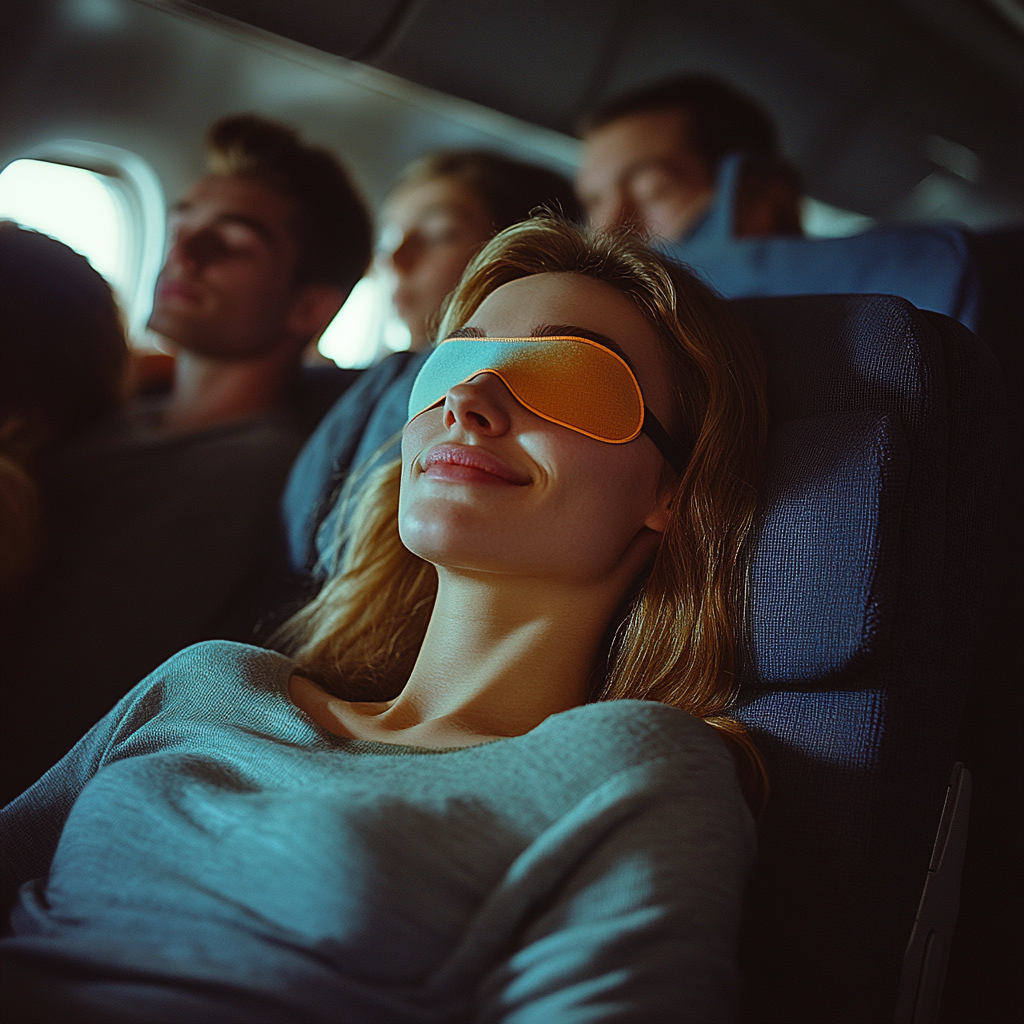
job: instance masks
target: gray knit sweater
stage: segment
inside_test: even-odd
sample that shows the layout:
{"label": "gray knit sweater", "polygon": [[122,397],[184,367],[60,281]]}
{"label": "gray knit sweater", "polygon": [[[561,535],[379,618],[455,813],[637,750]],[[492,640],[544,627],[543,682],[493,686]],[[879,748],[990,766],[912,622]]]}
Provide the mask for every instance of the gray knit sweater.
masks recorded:
{"label": "gray knit sweater", "polygon": [[754,856],[755,834],[727,749],[711,728],[677,709],[638,700],[590,704],[551,717],[524,736],[446,751],[342,739],[322,730],[288,700],[286,686],[295,664],[276,652],[212,641],[186,649],[144,680],[48,774],[2,812],[5,898],[15,905],[2,953],[16,982],[76,1010],[82,1020],[242,1022],[407,1022],[474,1021],[554,1024],[585,1022],[717,1022],[732,1019],[738,990],[735,951],[743,889]]}

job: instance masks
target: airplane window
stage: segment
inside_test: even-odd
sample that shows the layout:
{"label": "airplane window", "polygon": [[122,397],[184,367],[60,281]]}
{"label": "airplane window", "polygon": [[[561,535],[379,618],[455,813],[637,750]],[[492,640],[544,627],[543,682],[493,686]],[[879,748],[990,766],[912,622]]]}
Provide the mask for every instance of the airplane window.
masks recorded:
{"label": "airplane window", "polygon": [[322,335],[318,345],[320,353],[344,368],[362,368],[370,365],[387,353],[408,349],[411,341],[409,329],[395,313],[391,301],[392,286],[382,271],[373,271],[357,283],[343,306]]}
{"label": "airplane window", "polygon": [[153,338],[146,331],[155,280],[163,258],[166,206],[159,178],[148,163],[130,151],[84,140],[63,139],[47,142],[8,164],[0,174],[0,216],[58,239],[85,256],[113,287],[127,320],[130,340],[139,345],[153,346]]}
{"label": "airplane window", "polygon": [[106,176],[84,168],[32,159],[20,159],[9,164],[0,175],[0,216],[58,239],[86,257],[114,288],[122,307],[126,307],[132,276],[129,263],[132,249],[128,237],[131,227],[119,196],[105,181]]}

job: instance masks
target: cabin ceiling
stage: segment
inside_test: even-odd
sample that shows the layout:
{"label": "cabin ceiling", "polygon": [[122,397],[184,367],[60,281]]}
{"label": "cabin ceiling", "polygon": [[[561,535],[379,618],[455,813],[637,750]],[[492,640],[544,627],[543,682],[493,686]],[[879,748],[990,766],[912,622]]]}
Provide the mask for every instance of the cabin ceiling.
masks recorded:
{"label": "cabin ceiling", "polygon": [[582,115],[598,101],[630,87],[679,71],[708,71],[719,74],[763,100],[779,119],[786,151],[799,166],[812,195],[884,219],[927,213],[927,197],[914,196],[914,188],[936,172],[980,207],[1018,199],[1024,187],[1024,7],[1014,0],[565,0],[501,0],[388,0],[371,4],[355,0],[255,0],[203,0],[195,5],[350,59],[360,60],[414,82],[570,135]]}
{"label": "cabin ceiling", "polygon": [[[5,0],[0,131],[25,134],[29,113],[94,108],[154,130],[161,121],[185,128],[190,111],[170,110],[170,96],[191,106],[193,119],[218,115],[217,103],[289,115],[314,135],[338,140],[374,199],[402,160],[436,145],[487,143],[570,168],[575,148],[568,138],[582,114],[604,97],[675,72],[715,72],[758,98],[776,115],[786,153],[798,165],[811,196],[883,220],[952,218],[979,227],[1024,217],[1024,8],[1017,0],[527,0],[485,3],[474,0],[211,0]],[[308,68],[324,57],[319,73],[346,80],[329,103],[288,106],[271,94],[299,89],[281,69],[262,71],[276,46],[291,62],[300,51]],[[372,110],[354,92],[358,68],[375,69],[419,89],[417,100]],[[380,94],[387,76],[370,76],[362,90]],[[472,103],[496,113],[491,126]],[[120,29],[96,30],[105,17]],[[108,72],[99,76],[89,62],[101,62]],[[463,101],[461,114],[446,98]]]}

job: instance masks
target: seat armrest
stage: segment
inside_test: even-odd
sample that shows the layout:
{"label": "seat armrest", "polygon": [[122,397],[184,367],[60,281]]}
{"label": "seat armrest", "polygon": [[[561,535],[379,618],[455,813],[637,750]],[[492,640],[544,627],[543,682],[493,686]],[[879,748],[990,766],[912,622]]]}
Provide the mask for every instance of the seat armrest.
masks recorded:
{"label": "seat armrest", "polygon": [[935,1024],[938,1018],[949,953],[958,915],[962,872],[967,839],[971,796],[971,774],[959,761],[954,766],[916,918],[904,958],[894,1024]]}

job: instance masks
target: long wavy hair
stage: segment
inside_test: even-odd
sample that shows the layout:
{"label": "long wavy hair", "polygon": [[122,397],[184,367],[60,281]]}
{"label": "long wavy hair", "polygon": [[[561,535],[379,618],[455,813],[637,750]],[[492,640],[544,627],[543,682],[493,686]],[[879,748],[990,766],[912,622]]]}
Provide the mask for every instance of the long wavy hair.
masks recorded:
{"label": "long wavy hair", "polygon": [[[767,421],[763,362],[757,345],[723,302],[693,276],[626,232],[587,231],[555,218],[541,217],[507,228],[488,243],[469,266],[443,311],[440,338],[464,326],[486,297],[506,282],[541,273],[566,271],[604,282],[623,293],[661,337],[674,395],[673,433],[693,454],[676,483],[668,526],[648,573],[637,582],[619,621],[611,624],[606,664],[594,671],[591,700],[637,699],[657,701],[682,708],[721,731],[736,759],[741,781],[753,805],[762,805],[766,790],[763,762],[741,723],[728,715],[737,698],[737,659],[751,533],[755,517]],[[408,680],[423,640],[436,595],[436,569],[404,547],[399,538],[397,516],[401,462],[395,460],[352,475],[343,494],[333,573],[317,597],[285,624],[279,637],[307,674],[335,694],[349,700],[382,700],[394,698]]]}

